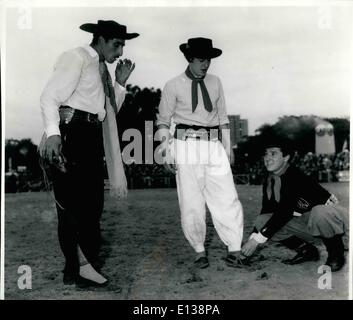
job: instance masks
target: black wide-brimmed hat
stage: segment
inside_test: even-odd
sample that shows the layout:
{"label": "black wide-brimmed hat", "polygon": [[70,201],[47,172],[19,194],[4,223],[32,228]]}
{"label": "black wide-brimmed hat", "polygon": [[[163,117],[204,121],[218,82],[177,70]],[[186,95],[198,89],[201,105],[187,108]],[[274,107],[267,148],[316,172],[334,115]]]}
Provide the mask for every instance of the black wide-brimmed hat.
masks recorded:
{"label": "black wide-brimmed hat", "polygon": [[80,29],[91,33],[99,35],[106,36],[110,38],[115,38],[127,40],[135,38],[139,36],[139,34],[137,33],[127,33],[127,29],[125,25],[122,25],[114,21],[110,20],[104,21],[106,20],[98,20],[98,24],[92,23],[87,23],[80,26]]}
{"label": "black wide-brimmed hat", "polygon": [[200,37],[196,38],[190,38],[187,43],[184,43],[179,46],[180,50],[186,55],[190,57],[199,58],[209,58],[207,59],[215,58],[221,55],[222,54],[222,50],[213,47],[212,41],[213,40],[205,38]]}
{"label": "black wide-brimmed hat", "polygon": [[288,154],[293,155],[295,151],[296,147],[296,146],[293,140],[287,136],[282,134],[274,133],[268,133],[264,138],[263,145],[262,143],[263,149],[264,151],[269,148],[279,148],[281,149],[283,154],[286,155]]}

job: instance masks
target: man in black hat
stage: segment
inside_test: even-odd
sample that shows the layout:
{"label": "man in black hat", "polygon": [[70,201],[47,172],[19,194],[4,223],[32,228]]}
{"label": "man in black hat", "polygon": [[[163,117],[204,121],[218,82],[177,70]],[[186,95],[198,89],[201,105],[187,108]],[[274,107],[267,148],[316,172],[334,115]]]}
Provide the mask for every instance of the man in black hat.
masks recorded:
{"label": "man in black hat", "polygon": [[[157,117],[157,123],[160,135],[162,160],[167,170],[176,174],[177,187],[183,232],[196,253],[195,264],[196,268],[206,268],[209,264],[204,244],[206,233],[206,225],[205,221],[206,211],[205,206],[207,205],[211,213],[214,225],[221,239],[228,247],[227,264],[238,267],[240,263],[239,257],[243,231],[243,212],[234,183],[230,165],[234,160],[233,152],[230,144],[229,125],[222,85],[218,77],[207,73],[212,59],[221,55],[222,51],[213,47],[212,40],[200,37],[190,39],[179,47],[183,53],[188,63],[186,71],[167,82],[164,87]],[[169,146],[169,131],[172,116],[176,125],[175,129],[174,138]]]}
{"label": "man in black hat", "polygon": [[64,52],[57,61],[54,72],[43,91],[40,100],[45,132],[40,151],[43,158],[49,162],[58,214],[58,233],[60,245],[65,257],[64,284],[77,284],[81,286],[102,286],[107,284],[107,280],[99,273],[100,219],[103,210],[104,194],[103,148],[105,153],[110,182],[117,195],[124,195],[126,191],[126,183],[122,165],[115,117],[124,100],[126,82],[135,66],[129,59],[118,62],[115,71],[115,80],[113,84],[105,62],[112,63],[122,55],[125,40],[136,38],[138,33],[128,33],[126,27],[114,21],[99,20],[97,24],[89,23],[79,26],[82,30],[92,33],[93,37],[91,44]]}
{"label": "man in black hat", "polygon": [[284,263],[292,265],[310,261],[317,261],[320,257],[318,250],[314,245],[315,237],[321,238],[327,250],[328,256],[325,264],[330,267],[333,272],[341,269],[345,262],[344,249],[348,247],[348,211],[339,205],[336,197],[324,188],[289,163],[293,150],[291,141],[282,137],[274,136],[266,141],[265,148],[264,163],[268,173],[264,181],[261,214],[255,219],[254,229],[247,242],[242,248],[243,254],[248,257],[252,256],[258,246],[264,243],[269,239],[279,242],[291,249],[296,250],[297,254],[293,258],[284,260]]}

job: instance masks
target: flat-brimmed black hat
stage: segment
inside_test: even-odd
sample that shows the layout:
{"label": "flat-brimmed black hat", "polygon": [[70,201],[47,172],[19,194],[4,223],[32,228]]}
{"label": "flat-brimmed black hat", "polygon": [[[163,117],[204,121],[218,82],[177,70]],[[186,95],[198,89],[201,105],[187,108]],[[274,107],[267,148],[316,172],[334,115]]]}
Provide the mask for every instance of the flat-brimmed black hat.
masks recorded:
{"label": "flat-brimmed black hat", "polygon": [[200,37],[196,38],[190,38],[187,43],[184,43],[179,46],[180,50],[187,56],[197,58],[205,58],[209,59],[218,57],[222,54],[222,50],[213,47],[212,41],[213,40],[205,38]]}
{"label": "flat-brimmed black hat", "polygon": [[139,34],[137,33],[127,33],[127,29],[125,25],[122,25],[114,21],[110,20],[104,21],[106,20],[98,20],[98,24],[92,23],[87,23],[80,26],[80,29],[85,31],[88,32],[99,35],[106,36],[109,38],[115,38],[127,40],[135,38],[139,36]]}

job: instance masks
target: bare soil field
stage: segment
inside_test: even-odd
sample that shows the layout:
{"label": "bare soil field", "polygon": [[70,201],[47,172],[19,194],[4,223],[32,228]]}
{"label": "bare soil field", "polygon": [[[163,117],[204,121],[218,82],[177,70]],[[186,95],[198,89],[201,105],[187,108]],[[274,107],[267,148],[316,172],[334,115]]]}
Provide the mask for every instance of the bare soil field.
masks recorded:
{"label": "bare soil field", "polygon": [[[251,265],[240,269],[228,267],[222,259],[226,254],[226,248],[219,238],[212,224],[209,213],[207,217],[207,238],[206,243],[210,264],[208,268],[200,270],[193,269],[194,253],[184,237],[180,224],[180,217],[176,189],[146,189],[142,190],[130,190],[127,198],[121,201],[111,200],[107,192],[102,222],[102,231],[104,242],[101,253],[105,262],[102,271],[110,280],[110,285],[103,290],[80,290],[73,286],[63,286],[62,278],[63,259],[57,239],[57,221],[54,203],[49,193],[34,193],[6,194],[5,203],[5,299],[15,299],[96,300],[100,299],[117,300],[184,300],[188,299],[205,300],[269,300],[348,299],[348,262],[341,271],[332,274],[332,284],[330,289],[319,289],[320,279],[323,275],[318,268],[326,261],[327,254],[322,242],[317,242],[321,255],[320,261],[291,266],[281,263],[282,259],[292,257],[295,253],[278,244],[269,241],[262,250],[256,254]],[[246,240],[252,229],[252,224],[261,207],[261,186],[238,185],[237,190],[244,209],[245,226],[243,239]],[[348,207],[349,197],[348,193],[349,187],[348,183],[332,183],[323,185],[338,196],[342,205]],[[30,266],[32,275],[32,289],[21,290],[18,285],[19,267],[24,265]]]}

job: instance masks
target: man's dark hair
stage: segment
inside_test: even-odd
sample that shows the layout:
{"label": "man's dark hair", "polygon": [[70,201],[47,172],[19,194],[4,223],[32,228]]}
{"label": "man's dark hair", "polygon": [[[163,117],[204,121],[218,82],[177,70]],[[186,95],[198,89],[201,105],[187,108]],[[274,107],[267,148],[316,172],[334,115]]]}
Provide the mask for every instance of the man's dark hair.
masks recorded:
{"label": "man's dark hair", "polygon": [[188,62],[192,62],[194,58],[194,57],[189,54],[185,53],[184,52],[184,56]]}
{"label": "man's dark hair", "polygon": [[292,140],[282,136],[281,136],[276,135],[265,138],[264,143],[264,150],[265,150],[269,148],[279,148],[282,152],[284,157],[285,156],[290,155],[290,159],[294,154],[294,144]]}
{"label": "man's dark hair", "polygon": [[114,39],[110,36],[99,33],[94,33],[93,35],[92,44],[94,45],[98,44],[99,35],[100,36],[102,36],[105,40],[106,41],[111,40],[109,39]]}
{"label": "man's dark hair", "polygon": [[206,57],[205,58],[197,57],[196,57],[193,55],[186,53],[184,53],[184,56],[189,63],[193,61],[194,58],[205,59],[211,59]]}

